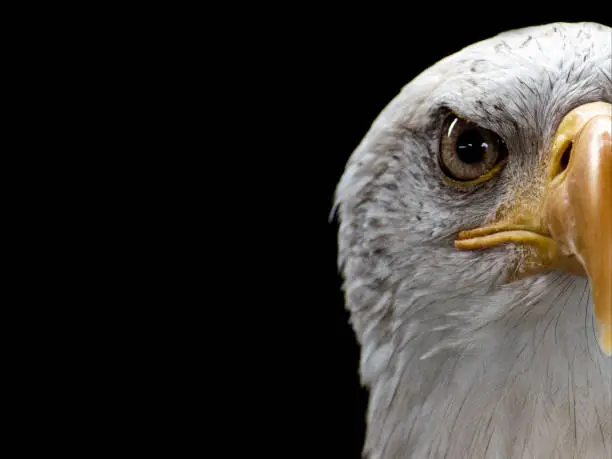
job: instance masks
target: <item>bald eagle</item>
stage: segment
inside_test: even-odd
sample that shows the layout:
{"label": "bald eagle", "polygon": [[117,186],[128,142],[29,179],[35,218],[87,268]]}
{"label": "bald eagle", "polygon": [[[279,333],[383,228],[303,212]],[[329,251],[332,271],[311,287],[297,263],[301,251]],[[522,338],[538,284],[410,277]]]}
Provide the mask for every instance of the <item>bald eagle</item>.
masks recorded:
{"label": "bald eagle", "polygon": [[604,459],[612,457],[612,95],[611,28],[595,23],[558,23],[507,32],[470,46],[438,62],[408,83],[381,113],[350,158],[336,190],[335,203],[340,224],[338,262],[343,275],[346,308],[361,349],[360,378],[369,391],[364,457],[371,459],[429,458],[463,459],[500,458],[561,458]]}

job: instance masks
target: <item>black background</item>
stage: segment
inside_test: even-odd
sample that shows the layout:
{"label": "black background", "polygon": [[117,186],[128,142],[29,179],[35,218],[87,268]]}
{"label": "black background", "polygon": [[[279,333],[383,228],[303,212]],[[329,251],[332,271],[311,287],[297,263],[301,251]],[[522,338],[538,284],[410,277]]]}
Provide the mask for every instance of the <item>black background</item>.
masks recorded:
{"label": "black background", "polygon": [[[308,450],[316,457],[359,458],[363,446],[367,391],[360,386],[358,372],[359,350],[344,307],[341,279],[336,266],[337,222],[328,220],[332,207],[334,190],[349,156],[366,133],[373,120],[401,88],[421,72],[442,58],[471,44],[507,30],[553,22],[604,21],[602,14],[591,5],[586,14],[554,14],[561,4],[541,12],[526,10],[517,5],[489,4],[486,9],[466,4],[448,6],[437,4],[419,5],[420,10],[407,13],[375,6],[333,14],[326,12],[303,16],[302,26],[288,25],[284,32],[300,38],[278,55],[279,70],[271,82],[282,99],[275,112],[282,130],[279,161],[288,162],[287,183],[276,195],[290,194],[287,200],[297,211],[284,221],[278,231],[286,250],[282,270],[286,270],[287,281],[283,288],[282,311],[292,319],[286,330],[299,387],[288,392],[285,400],[292,420],[290,430],[300,438],[294,445],[297,453]],[[283,201],[278,199],[278,214],[286,216]],[[274,41],[278,44],[286,34],[280,33]]]}

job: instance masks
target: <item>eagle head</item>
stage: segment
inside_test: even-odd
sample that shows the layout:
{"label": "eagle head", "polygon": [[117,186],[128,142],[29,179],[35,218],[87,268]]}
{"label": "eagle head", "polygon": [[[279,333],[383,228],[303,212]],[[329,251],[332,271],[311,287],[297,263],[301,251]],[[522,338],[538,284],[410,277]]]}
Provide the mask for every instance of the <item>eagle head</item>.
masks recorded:
{"label": "eagle head", "polygon": [[339,263],[343,272],[346,304],[361,350],[360,373],[363,384],[370,388],[364,455],[371,459],[424,458],[601,458],[612,457],[612,264],[612,95],[611,28],[592,23],[559,23],[507,32],[468,47],[440,61],[417,77],[383,110],[349,160],[336,191],[336,206],[339,217]]}

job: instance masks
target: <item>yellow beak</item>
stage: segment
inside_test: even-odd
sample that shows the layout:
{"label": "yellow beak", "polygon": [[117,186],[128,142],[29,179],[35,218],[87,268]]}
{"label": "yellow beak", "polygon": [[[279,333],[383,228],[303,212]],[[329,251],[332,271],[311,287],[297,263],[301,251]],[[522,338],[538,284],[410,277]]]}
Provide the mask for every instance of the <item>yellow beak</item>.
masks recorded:
{"label": "yellow beak", "polygon": [[570,250],[581,263],[590,281],[596,317],[598,322],[598,339],[601,348],[608,356],[612,355],[612,119],[608,103],[608,113],[598,114],[588,117],[576,135],[567,169],[553,180],[545,209],[545,217],[552,237]]}
{"label": "yellow beak", "polygon": [[612,104],[598,102],[581,106],[569,112],[560,124],[552,144],[544,187],[541,191],[531,190],[529,201],[515,206],[510,214],[501,216],[499,220],[483,227],[460,233],[454,245],[460,249],[481,249],[509,242],[528,245],[536,250],[536,255],[529,260],[529,274],[549,269],[560,269],[579,274],[586,274],[589,278],[597,326],[597,339],[602,350],[607,356],[612,356]]}

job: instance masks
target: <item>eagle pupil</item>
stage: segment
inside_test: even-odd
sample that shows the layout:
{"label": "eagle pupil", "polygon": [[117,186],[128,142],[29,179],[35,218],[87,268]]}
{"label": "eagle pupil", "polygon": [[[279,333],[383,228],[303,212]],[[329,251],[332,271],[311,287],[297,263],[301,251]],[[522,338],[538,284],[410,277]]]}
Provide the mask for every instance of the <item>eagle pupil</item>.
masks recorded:
{"label": "eagle pupil", "polygon": [[456,148],[457,154],[460,160],[465,163],[470,164],[481,162],[484,160],[488,144],[485,140],[480,132],[473,130],[468,130],[459,135],[456,144]]}

